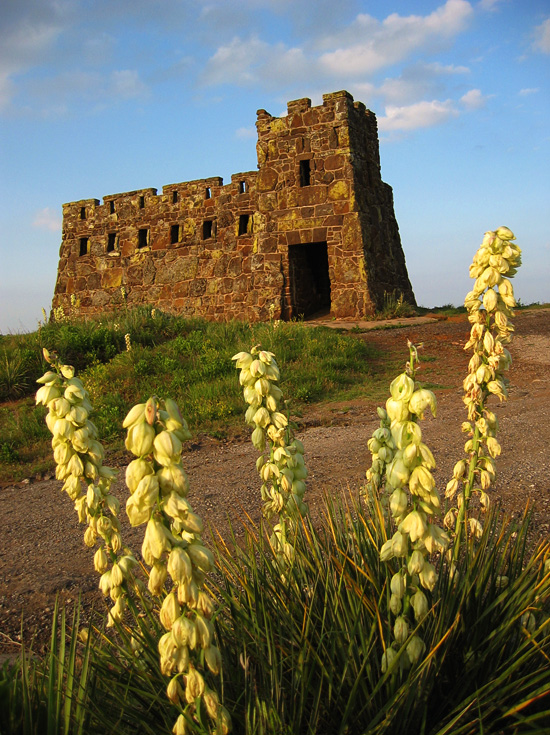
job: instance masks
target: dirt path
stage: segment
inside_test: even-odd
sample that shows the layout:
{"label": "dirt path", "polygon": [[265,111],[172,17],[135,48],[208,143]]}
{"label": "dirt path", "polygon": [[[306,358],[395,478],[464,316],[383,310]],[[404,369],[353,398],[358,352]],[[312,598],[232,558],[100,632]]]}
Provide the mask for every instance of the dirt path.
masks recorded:
{"label": "dirt path", "polygon": [[[45,638],[57,593],[70,604],[81,595],[86,608],[102,604],[92,563],[92,552],[82,544],[83,527],[78,525],[70,499],[60,492],[61,482],[50,481],[24,483],[0,489],[0,651],[11,653],[17,651],[23,612],[25,621],[25,639],[36,631],[39,649]],[[493,493],[510,513],[521,514],[528,499],[536,501],[535,524],[537,532],[548,534],[550,521],[550,483],[548,479],[548,448],[550,444],[550,310],[519,313],[515,320],[516,334],[511,350],[515,361],[510,373],[510,397],[508,403],[497,407],[503,453],[498,462],[498,478]],[[423,433],[438,462],[436,474],[439,489],[443,490],[454,464],[461,456],[463,441],[459,426],[465,418],[460,387],[468,359],[462,348],[468,331],[467,321],[458,320],[414,325],[383,331],[370,331],[359,337],[406,358],[406,341],[423,342],[424,365],[419,379],[442,386],[434,389],[438,398],[438,417],[424,421]],[[304,442],[309,473],[307,499],[314,517],[320,513],[323,493],[335,494],[360,487],[371,458],[365,444],[378,423],[373,403],[357,400],[330,404],[307,411],[302,420],[300,438]],[[244,510],[257,520],[260,514],[259,484],[255,469],[256,452],[250,443],[221,443],[206,438],[187,446],[183,460],[191,481],[190,501],[198,513],[215,528],[226,529],[228,518],[237,529]],[[132,529],[123,522],[123,536],[132,549],[139,550],[143,529]],[[116,482],[115,493],[124,503],[126,494],[122,478]]]}

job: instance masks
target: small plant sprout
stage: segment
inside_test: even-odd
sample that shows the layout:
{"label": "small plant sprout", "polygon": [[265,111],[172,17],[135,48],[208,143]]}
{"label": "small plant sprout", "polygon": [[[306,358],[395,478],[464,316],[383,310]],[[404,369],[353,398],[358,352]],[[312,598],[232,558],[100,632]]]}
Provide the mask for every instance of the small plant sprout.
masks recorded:
{"label": "small plant sprout", "polygon": [[[155,396],[145,403],[133,406],[123,424],[127,430],[126,447],[136,458],[126,468],[126,483],[131,494],[126,504],[127,513],[132,526],[147,524],[142,549],[143,559],[150,568],[148,587],[152,595],[162,598],[159,615],[162,626],[167,631],[160,639],[158,645],[162,673],[170,678],[166,696],[181,710],[173,731],[177,735],[189,732],[190,719],[202,721],[201,710],[203,706],[213,723],[213,732],[223,735],[229,732],[231,725],[229,714],[220,703],[217,693],[208,687],[202,672],[207,668],[216,676],[221,671],[221,655],[214,643],[214,629],[211,620],[214,610],[214,602],[204,588],[206,576],[214,568],[214,556],[202,543],[201,536],[203,525],[199,516],[195,514],[188,500],[189,483],[181,461],[182,443],[191,436],[175,402],[167,398],[162,404]],[[172,583],[170,591],[166,594],[165,583],[169,575]]]}
{"label": "small plant sprout", "polygon": [[399,666],[406,669],[417,663],[426,647],[416,631],[426,616],[430,607],[429,596],[437,583],[437,572],[429,560],[431,555],[444,550],[449,543],[449,535],[434,521],[440,513],[440,501],[431,470],[435,469],[435,460],[429,448],[422,441],[422,433],[418,423],[428,408],[436,415],[436,402],[434,394],[415,381],[418,358],[417,348],[409,342],[410,359],[404,372],[392,381],[385,409],[378,408],[381,424],[367,444],[372,455],[372,464],[366,475],[368,492],[384,495],[396,528],[392,537],[384,543],[380,551],[380,558],[384,563],[396,558],[399,566],[391,578],[389,606],[393,619],[393,642],[384,652],[382,660],[382,673],[386,672],[399,655]]}
{"label": "small plant sprout", "polygon": [[464,447],[466,456],[455,465],[452,478],[447,485],[445,495],[450,502],[456,499],[457,505],[449,509],[445,517],[445,525],[455,532],[453,559],[457,559],[461,543],[466,538],[479,536],[483,528],[477,518],[467,516],[472,493],[478,493],[482,510],[489,507],[488,490],[495,480],[495,459],[501,454],[501,447],[496,438],[498,423],[496,415],[488,406],[489,399],[495,395],[501,402],[508,397],[504,375],[511,365],[511,357],[506,345],[510,344],[513,326],[509,319],[514,314],[513,309],[516,303],[510,278],[514,276],[521,263],[521,250],[513,241],[516,236],[506,227],[500,227],[486,233],[470,267],[470,277],[475,279],[474,288],[466,295],[465,302],[471,327],[470,337],[464,348],[473,352],[468,367],[468,374],[463,383],[468,421],[463,423],[462,430],[468,437]]}
{"label": "small plant sprout", "polygon": [[283,393],[277,384],[280,375],[274,354],[254,346],[250,352],[241,352],[232,357],[236,368],[240,370],[239,378],[248,408],[245,415],[246,422],[254,427],[251,438],[254,447],[262,453],[256,462],[256,466],[262,480],[261,493],[264,516],[268,519],[278,515],[279,521],[274,527],[271,542],[275,553],[281,564],[289,563],[293,558],[294,550],[291,540],[297,519],[308,514],[307,504],[303,500],[306,488],[307,469],[304,462],[304,446],[294,435],[293,427],[286,415],[279,410],[283,399]]}
{"label": "small plant sprout", "polygon": [[56,466],[56,478],[63,481],[63,489],[73,501],[80,522],[89,524],[83,538],[87,546],[94,548],[99,540],[101,544],[94,554],[94,568],[101,575],[99,586],[104,595],[111,598],[114,604],[109,613],[108,626],[121,621],[126,605],[127,583],[135,584],[132,570],[137,562],[130,551],[123,548],[118,518],[119,502],[110,491],[111,484],[116,475],[114,470],[103,465],[104,450],[97,438],[97,429],[89,418],[92,408],[88,394],[80,380],[74,376],[74,368],[60,363],[55,354],[44,350],[44,357],[53,367],[36,382],[43,384],[36,394],[36,402],[48,408],[46,423],[53,436],[52,444]]}

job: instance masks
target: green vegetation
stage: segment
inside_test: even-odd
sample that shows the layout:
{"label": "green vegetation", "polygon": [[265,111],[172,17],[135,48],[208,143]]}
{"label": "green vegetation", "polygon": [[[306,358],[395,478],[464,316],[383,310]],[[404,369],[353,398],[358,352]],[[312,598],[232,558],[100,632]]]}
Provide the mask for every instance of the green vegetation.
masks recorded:
{"label": "green vegetation", "polygon": [[[384,361],[374,348],[351,335],[323,327],[311,328],[300,322],[257,324],[208,322],[201,319],[184,319],[146,308],[141,308],[118,315],[108,315],[101,320],[50,322],[32,334],[0,336],[0,400],[5,402],[0,408],[0,470],[5,481],[22,479],[52,467],[50,455],[50,437],[44,422],[44,408],[35,406],[32,397],[37,390],[36,380],[46,369],[42,354],[43,347],[55,351],[63,363],[73,365],[87,386],[95,410],[93,418],[101,437],[115,448],[121,445],[123,419],[133,402],[146,400],[150,395],[170,396],[182,407],[193,433],[206,433],[219,438],[241,431],[242,398],[235,389],[235,377],[230,358],[244,344],[261,344],[277,353],[285,366],[284,392],[293,396],[292,411],[299,411],[304,404],[348,399],[361,395],[377,399],[382,396],[393,365]],[[130,334],[130,351],[126,346],[125,334]]]}
{"label": "green vegetation", "polygon": [[[468,735],[476,733],[544,735],[550,716],[550,675],[549,574],[543,566],[550,553],[549,543],[541,544],[533,554],[527,554],[529,515],[516,528],[502,521],[497,509],[489,515],[476,548],[463,556],[453,576],[444,562],[438,566],[438,592],[422,629],[427,654],[418,667],[401,669],[397,666],[381,675],[380,659],[392,636],[385,611],[391,578],[399,565],[381,563],[378,550],[392,532],[376,499],[367,507],[352,497],[347,503],[325,500],[325,524],[316,529],[306,520],[296,533],[294,561],[285,578],[273,563],[267,528],[247,527],[244,542],[218,541],[216,552],[217,573],[210,590],[222,604],[216,619],[217,640],[224,661],[222,700],[231,713],[234,732],[256,735],[353,733],[359,735]],[[70,631],[55,615],[50,654],[41,660],[27,652],[24,661],[0,670],[0,732],[12,735],[41,735],[46,732],[94,735],[157,735],[171,732],[176,710],[166,703],[166,679],[160,671],[156,643],[163,632],[156,603],[154,612],[143,615],[133,606],[117,637],[106,636],[99,618],[85,645],[78,640],[78,620]],[[199,728],[188,732],[207,733]]]}

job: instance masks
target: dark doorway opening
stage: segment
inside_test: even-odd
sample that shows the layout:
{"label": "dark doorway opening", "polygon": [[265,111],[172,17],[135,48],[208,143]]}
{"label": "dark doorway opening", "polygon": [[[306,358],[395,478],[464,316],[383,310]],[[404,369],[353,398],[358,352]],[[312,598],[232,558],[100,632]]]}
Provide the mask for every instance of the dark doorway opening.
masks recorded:
{"label": "dark doorway opening", "polygon": [[291,312],[294,317],[308,317],[320,311],[330,311],[331,301],[331,290],[329,274],[327,242],[318,242],[289,246],[289,267],[291,302]]}

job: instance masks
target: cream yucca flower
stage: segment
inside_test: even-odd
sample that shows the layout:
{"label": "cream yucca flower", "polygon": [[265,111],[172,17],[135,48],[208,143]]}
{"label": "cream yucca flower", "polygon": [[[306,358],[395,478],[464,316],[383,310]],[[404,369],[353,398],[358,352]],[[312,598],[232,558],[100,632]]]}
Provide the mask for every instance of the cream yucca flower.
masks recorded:
{"label": "cream yucca flower", "polygon": [[[409,631],[421,623],[427,612],[427,599],[420,587],[431,593],[438,579],[435,568],[428,560],[429,554],[444,549],[448,536],[435,523],[440,511],[440,502],[431,470],[435,468],[435,461],[432,453],[422,441],[422,432],[419,423],[428,407],[436,415],[436,400],[434,394],[417,383],[415,377],[418,356],[416,348],[409,342],[410,358],[405,372],[392,381],[385,409],[378,409],[381,424],[367,444],[372,455],[372,464],[366,475],[367,483],[364,494],[381,494],[382,506],[387,506],[397,529],[392,538],[385,542],[380,551],[381,562],[397,559],[401,569],[391,578],[389,607],[396,620],[393,627],[394,642],[384,655],[382,669],[387,668],[388,656],[395,656],[408,637]],[[418,661],[423,650],[421,639],[417,636],[419,643],[411,647],[411,657],[404,653],[399,666],[405,667]],[[426,607],[421,603],[426,599]]]}
{"label": "cream yucca flower", "polygon": [[272,543],[279,560],[284,564],[292,558],[291,533],[298,518],[307,514],[308,508],[304,500],[307,472],[303,456],[304,448],[301,442],[294,437],[294,428],[280,408],[283,398],[282,390],[276,384],[281,375],[274,354],[255,346],[250,353],[240,352],[232,357],[236,368],[240,370],[239,379],[248,408],[245,417],[246,422],[254,427],[251,437],[252,444],[263,454],[258,458],[256,466],[262,480],[261,494],[264,515],[267,519],[279,514],[279,522],[274,528]]}
{"label": "cream yucca flower", "polygon": [[[73,501],[80,523],[88,523],[83,542],[92,549],[100,539],[103,545],[96,550],[94,557],[94,568],[101,576],[99,586],[105,597],[117,598],[110,612],[108,625],[112,625],[121,620],[125,607],[124,595],[135,582],[132,572],[132,565],[119,566],[118,562],[123,549],[120,538],[118,519],[119,502],[110,492],[111,484],[117,473],[110,468],[103,466],[104,452],[102,445],[96,440],[97,430],[89,418],[92,408],[88,394],[81,381],[77,378],[73,367],[61,364],[54,353],[44,350],[44,357],[55,370],[48,370],[37,382],[43,385],[36,394],[36,401],[45,405],[49,411],[46,422],[53,435],[52,442],[56,464],[56,477],[64,481],[63,489]],[[111,595],[113,589],[121,591]]]}
{"label": "cream yucca flower", "polygon": [[[188,499],[189,483],[181,462],[182,442],[190,438],[190,433],[176,403],[169,399],[163,403],[154,397],[131,409],[123,423],[128,430],[126,446],[136,457],[127,467],[126,480],[130,494],[126,504],[127,514],[133,526],[146,524],[142,550],[143,559],[150,567],[148,589],[151,594],[162,598],[159,615],[160,621],[167,632],[159,641],[160,666],[163,674],[171,678],[167,688],[167,695],[170,700],[184,709],[189,717],[194,717],[197,698],[205,692],[204,678],[200,672],[201,660],[212,673],[219,674],[221,667],[220,651],[213,645],[214,631],[210,619],[214,612],[214,603],[203,588],[206,576],[214,567],[214,556],[202,543],[203,521],[194,512]],[[173,731],[182,731],[184,719],[178,718]],[[173,588],[167,593],[164,586],[169,576]]]}
{"label": "cream yucca flower", "polygon": [[487,491],[494,481],[495,474],[493,461],[500,453],[500,445],[496,438],[498,423],[489,405],[492,395],[502,402],[508,397],[504,374],[511,364],[510,354],[505,346],[511,341],[513,326],[510,320],[516,303],[510,278],[514,275],[521,263],[521,249],[514,243],[515,235],[506,227],[499,227],[496,231],[485,232],[482,244],[473,258],[470,276],[476,279],[473,290],[467,295],[465,303],[472,326],[465,348],[473,352],[468,365],[468,374],[464,382],[464,400],[469,420],[463,424],[463,430],[468,436],[465,446],[466,458],[455,465],[452,480],[447,484],[446,497],[457,500],[457,506],[448,510],[447,516],[451,521],[451,511],[455,518],[454,558],[457,558],[462,540],[468,536],[479,537],[482,527],[479,519],[469,518],[466,524],[469,502],[473,493],[480,494],[482,511],[488,507]]}

